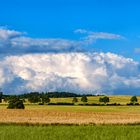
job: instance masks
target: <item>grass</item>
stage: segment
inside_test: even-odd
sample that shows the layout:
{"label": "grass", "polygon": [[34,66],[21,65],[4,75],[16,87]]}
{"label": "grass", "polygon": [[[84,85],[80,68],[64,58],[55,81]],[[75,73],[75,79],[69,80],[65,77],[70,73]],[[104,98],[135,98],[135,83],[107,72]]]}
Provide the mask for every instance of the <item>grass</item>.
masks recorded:
{"label": "grass", "polygon": [[[72,112],[126,112],[130,113],[128,112],[140,113],[140,106],[74,106],[58,105],[59,106],[55,105],[48,105],[50,106],[46,105],[30,104],[26,104],[25,106],[26,110],[41,110],[56,111]],[[0,105],[0,109],[6,109],[7,107],[7,105]]]}
{"label": "grass", "polygon": [[56,126],[52,125],[48,126],[29,126],[11,125],[0,125],[0,140],[21,140],[19,139],[26,140],[71,140],[139,140],[140,138],[140,126],[138,125],[133,126],[129,125],[105,125],[89,126],[91,125],[83,126],[62,126],[64,125]]}
{"label": "grass", "polygon": [[126,112],[130,113],[128,112],[140,113],[140,106],[62,106],[58,105],[60,106],[55,105],[51,106],[44,105],[40,106],[36,105],[26,105],[26,109],[31,110],[29,109],[37,110],[35,109],[41,110],[56,111],[72,112]]}

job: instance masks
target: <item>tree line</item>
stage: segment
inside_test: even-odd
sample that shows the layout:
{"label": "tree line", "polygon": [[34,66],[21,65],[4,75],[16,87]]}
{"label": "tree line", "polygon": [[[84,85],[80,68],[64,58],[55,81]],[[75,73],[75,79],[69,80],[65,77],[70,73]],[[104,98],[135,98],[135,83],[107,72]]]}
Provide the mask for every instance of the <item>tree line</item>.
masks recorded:
{"label": "tree line", "polygon": [[[75,97],[79,97],[83,96],[80,94],[68,92],[31,92],[29,93],[21,94],[17,95],[16,96],[22,99],[25,99],[35,96],[39,98],[43,96],[41,95],[45,96],[44,95],[50,98],[60,98]],[[2,94],[2,98],[6,100],[5,101],[9,99],[14,96],[16,95],[9,95]],[[96,95],[90,94],[84,94],[87,96],[94,96]]]}
{"label": "tree line", "polygon": [[[2,102],[2,98],[5,102],[7,102],[9,103],[7,108],[15,108],[23,109],[25,108],[24,104],[25,100],[27,100],[31,103],[38,103],[40,105],[48,104],[49,105],[73,105],[80,101],[84,103],[82,104],[77,104],[80,105],[121,105],[118,103],[107,104],[111,101],[110,100],[108,96],[103,96],[103,95],[99,98],[99,102],[101,103],[92,103],[88,104],[88,96],[96,96],[94,95],[79,95],[74,93],[64,92],[45,92],[47,93],[41,92],[43,93],[35,92],[31,92],[26,94],[18,95],[4,95],[1,91],[0,93],[0,102]],[[49,98],[66,98],[68,97],[72,97],[72,102],[70,103],[61,102],[55,103],[51,103],[51,99]],[[125,104],[128,105],[139,105],[138,100],[136,96],[132,96],[129,103]],[[104,104],[99,104],[102,103]]]}

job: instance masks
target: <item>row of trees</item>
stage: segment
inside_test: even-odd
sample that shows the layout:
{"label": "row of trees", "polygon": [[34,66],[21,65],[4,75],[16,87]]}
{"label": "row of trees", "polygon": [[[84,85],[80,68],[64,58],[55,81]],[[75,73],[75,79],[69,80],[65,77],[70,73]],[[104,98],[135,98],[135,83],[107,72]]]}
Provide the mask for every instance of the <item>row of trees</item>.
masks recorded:
{"label": "row of trees", "polygon": [[[102,102],[106,104],[107,103],[110,101],[109,97],[105,96],[99,98],[99,102]],[[136,96],[132,96],[130,99],[130,104],[134,104],[133,105],[137,103],[138,101],[137,97]],[[81,101],[85,103],[88,102],[88,98],[86,96],[82,96],[81,99]],[[73,102],[74,103],[78,102],[78,98],[77,97],[73,97],[72,103]]]}
{"label": "row of trees", "polygon": [[35,96],[33,95],[28,98],[28,101],[32,103],[36,103],[41,102],[42,104],[47,103],[51,102],[50,101],[50,98],[45,94],[40,95],[42,96]]}
{"label": "row of trees", "polygon": [[[109,103],[109,97],[105,96],[104,97],[100,97],[99,100],[99,102],[104,102],[106,104],[108,101]],[[89,101],[88,100],[87,96],[82,96],[81,99],[81,101],[85,103]],[[73,97],[72,103],[73,102],[74,103],[78,102],[78,98],[77,97]]]}
{"label": "row of trees", "polygon": [[[17,96],[13,96],[9,101],[8,107],[6,108],[11,109],[24,109],[25,107],[23,103],[24,101],[18,97]],[[37,99],[34,98],[36,97],[31,97],[30,100],[32,102],[40,102],[41,100],[41,104],[48,103],[50,102],[50,98],[45,95],[40,99],[35,98]],[[104,97],[100,97],[99,100],[99,102],[102,102],[106,104],[108,101],[109,103],[109,97],[105,96]],[[136,104],[138,100],[136,96],[134,96],[130,99],[130,103],[134,105],[135,104]],[[81,99],[82,102],[84,103],[88,102],[88,98],[86,96],[82,96]],[[78,98],[77,97],[73,97],[73,98],[72,102],[74,103],[78,102]]]}

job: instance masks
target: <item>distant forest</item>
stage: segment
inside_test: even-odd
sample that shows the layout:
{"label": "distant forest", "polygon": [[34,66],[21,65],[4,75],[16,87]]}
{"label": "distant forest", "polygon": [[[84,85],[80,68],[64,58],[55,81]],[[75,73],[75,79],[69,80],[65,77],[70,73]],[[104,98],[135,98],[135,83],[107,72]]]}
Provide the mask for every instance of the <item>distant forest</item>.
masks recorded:
{"label": "distant forest", "polygon": [[[23,94],[15,95],[6,95],[1,92],[0,93],[0,102],[2,102],[2,98],[5,102],[9,102],[11,100],[15,100],[15,99],[19,101],[20,100],[24,101],[25,103],[25,99],[29,99],[27,100],[32,103],[43,102],[47,103],[50,102],[50,98],[60,98],[75,97],[82,97],[83,95],[77,94],[76,93],[64,92],[45,92],[47,93],[41,92],[42,93],[38,92],[32,92]],[[86,95],[84,95],[84,96],[93,96],[95,95],[88,94]]]}
{"label": "distant forest", "polygon": [[[16,96],[20,98],[30,98],[32,96],[36,96],[41,97],[45,95],[46,96],[50,98],[60,98],[75,97],[79,97],[84,96],[80,94],[68,92],[32,92],[23,94],[15,95],[8,95],[2,94],[2,91],[1,94],[3,97],[3,98],[6,97]],[[89,96],[94,96],[96,95],[89,94],[85,94],[83,95]]]}

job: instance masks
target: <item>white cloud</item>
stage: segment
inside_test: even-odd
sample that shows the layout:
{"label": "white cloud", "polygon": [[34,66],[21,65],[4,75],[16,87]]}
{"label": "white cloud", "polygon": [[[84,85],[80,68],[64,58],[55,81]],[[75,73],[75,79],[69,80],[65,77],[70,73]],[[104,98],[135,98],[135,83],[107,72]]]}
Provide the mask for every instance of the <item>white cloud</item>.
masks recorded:
{"label": "white cloud", "polygon": [[134,61],[131,59],[120,56],[110,53],[61,53],[57,54],[28,54],[20,56],[8,56],[4,58],[4,59],[0,61],[0,77],[1,79],[0,84],[5,92],[16,93],[21,93],[27,91],[67,91],[84,93],[99,92],[124,94],[126,93],[133,94],[137,94],[139,90],[135,90],[140,88],[140,67],[139,63]]}

